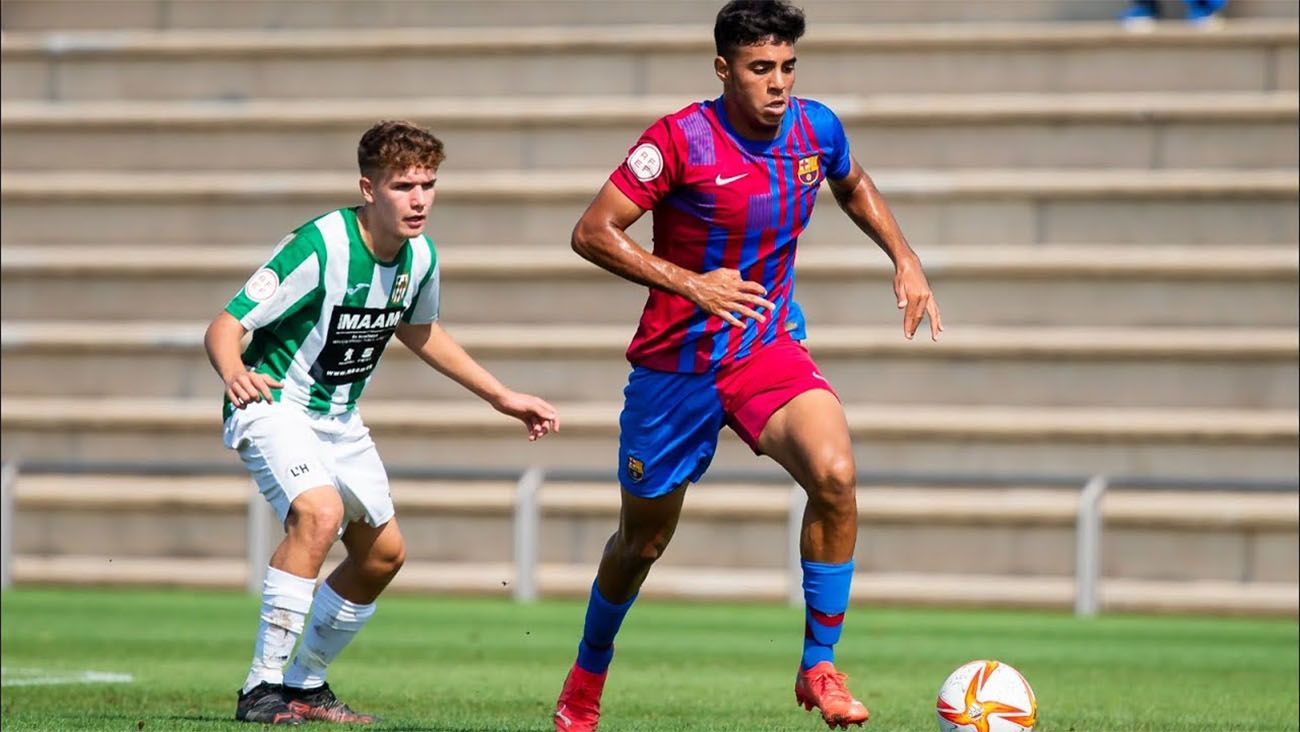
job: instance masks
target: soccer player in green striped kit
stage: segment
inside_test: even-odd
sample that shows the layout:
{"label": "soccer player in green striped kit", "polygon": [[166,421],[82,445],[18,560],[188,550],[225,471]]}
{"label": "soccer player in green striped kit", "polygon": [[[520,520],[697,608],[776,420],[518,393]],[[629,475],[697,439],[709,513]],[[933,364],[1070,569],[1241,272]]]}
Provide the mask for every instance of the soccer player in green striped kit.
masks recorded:
{"label": "soccer player in green striped kit", "polygon": [[[236,719],[271,724],[297,724],[307,720],[358,723],[375,721],[339,702],[325,681],[326,668],[374,612],[374,602],[402,565],[405,551],[382,462],[355,405],[393,333],[423,360],[505,414],[522,421],[531,441],[559,428],[556,410],[540,398],[508,389],[476,362],[439,326],[439,269],[436,248],[423,230],[434,199],[437,170],[444,157],[442,143],[427,130],[407,122],[380,122],[365,133],[357,149],[363,205],[329,212],[307,223],[282,240],[264,266],[255,272],[208,328],[204,346],[225,387],[224,441],[238,453],[287,531],[268,564],[253,661],[237,702]],[[329,548],[341,536],[348,554],[317,591],[314,585]],[[251,331],[251,343],[241,352],[241,338]],[[291,662],[288,657],[300,635],[302,640]]]}

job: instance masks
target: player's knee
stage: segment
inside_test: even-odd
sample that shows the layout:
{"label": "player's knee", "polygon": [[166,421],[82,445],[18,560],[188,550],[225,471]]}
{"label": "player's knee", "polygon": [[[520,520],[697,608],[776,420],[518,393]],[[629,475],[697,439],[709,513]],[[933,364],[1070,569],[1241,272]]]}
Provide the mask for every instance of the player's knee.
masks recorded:
{"label": "player's knee", "polygon": [[856,512],[856,467],[851,455],[827,459],[813,468],[813,485],[809,490],[810,501],[816,503],[823,511],[850,514]]}
{"label": "player's knee", "polygon": [[369,573],[375,576],[390,579],[395,576],[404,564],[406,557],[406,550],[404,544],[399,545],[376,552],[371,556],[367,562]]}
{"label": "player's knee", "polygon": [[323,547],[327,549],[338,537],[338,532],[344,517],[344,507],[336,495],[331,496],[323,494],[309,496],[305,494],[293,502],[289,522],[291,531],[312,546],[318,548]]}
{"label": "player's knee", "polygon": [[643,569],[651,565],[661,557],[666,549],[668,542],[667,537],[659,536],[624,536],[620,535],[614,544],[621,564],[633,571]]}

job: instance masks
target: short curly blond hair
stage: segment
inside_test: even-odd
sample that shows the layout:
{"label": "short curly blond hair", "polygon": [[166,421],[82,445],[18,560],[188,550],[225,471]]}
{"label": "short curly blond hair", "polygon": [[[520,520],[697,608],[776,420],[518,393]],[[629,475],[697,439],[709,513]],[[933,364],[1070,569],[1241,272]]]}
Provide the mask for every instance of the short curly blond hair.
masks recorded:
{"label": "short curly blond hair", "polygon": [[359,170],[363,176],[371,177],[386,170],[403,171],[415,168],[437,169],[445,158],[443,143],[427,129],[412,122],[399,120],[385,120],[376,123],[361,137],[357,153]]}

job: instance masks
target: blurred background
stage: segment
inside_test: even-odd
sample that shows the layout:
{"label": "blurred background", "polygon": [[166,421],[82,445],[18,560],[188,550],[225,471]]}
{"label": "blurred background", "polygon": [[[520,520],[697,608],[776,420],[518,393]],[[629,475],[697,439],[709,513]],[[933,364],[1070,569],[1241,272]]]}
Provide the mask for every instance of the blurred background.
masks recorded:
{"label": "blurred background", "polygon": [[[221,386],[202,353],[202,329],[286,232],[318,213],[356,202],[355,142],[376,119],[407,118],[429,125],[448,147],[429,230],[443,262],[443,324],[471,353],[513,387],[541,394],[561,408],[563,432],[531,445],[518,428],[393,344],[360,406],[388,465],[410,555],[395,591],[583,597],[617,514],[617,416],[628,367],[622,357],[646,293],[579,259],[567,245],[573,222],[646,125],[692,100],[716,96],[711,30],[719,2],[547,0],[6,0],[0,10],[3,361],[4,583],[256,587],[277,527],[220,433]],[[861,475],[857,600],[886,603],[1297,615],[1297,386],[1297,7],[1292,1],[1233,0],[1219,17],[1191,23],[1181,2],[1163,2],[1166,17],[1142,30],[1120,24],[1120,0],[808,1],[796,94],[826,100],[846,123],[856,156],[881,186],[931,276],[948,328],[941,343],[903,341],[886,259],[825,196],[800,247],[797,296],[807,313],[810,348],[845,400]],[[646,595],[781,600],[791,595],[792,521],[802,497],[782,473],[727,432],[705,482],[690,489],[681,530],[645,588]],[[649,245],[649,215],[632,232]]]}

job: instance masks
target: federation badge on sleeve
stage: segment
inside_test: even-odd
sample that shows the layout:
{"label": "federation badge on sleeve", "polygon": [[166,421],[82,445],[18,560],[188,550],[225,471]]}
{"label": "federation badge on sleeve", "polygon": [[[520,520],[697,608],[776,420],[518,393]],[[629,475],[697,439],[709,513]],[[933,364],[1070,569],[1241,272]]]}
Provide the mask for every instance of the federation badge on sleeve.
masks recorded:
{"label": "federation badge on sleeve", "polygon": [[803,158],[798,161],[797,175],[800,181],[806,185],[813,185],[819,182],[819,177],[820,169],[818,156],[812,156]]}
{"label": "federation badge on sleeve", "polygon": [[272,270],[268,268],[262,268],[255,273],[246,283],[243,289],[248,298],[256,302],[264,302],[274,295],[280,284],[279,276]]}
{"label": "federation badge on sleeve", "polygon": [[643,461],[635,457],[629,455],[627,462],[627,469],[630,477],[635,481],[639,481],[643,479],[644,475],[644,465]]}
{"label": "federation badge on sleeve", "polygon": [[663,155],[656,145],[646,142],[635,148],[629,155],[626,162],[629,169],[638,180],[645,182],[653,180],[659,176],[663,169],[664,163]]}

